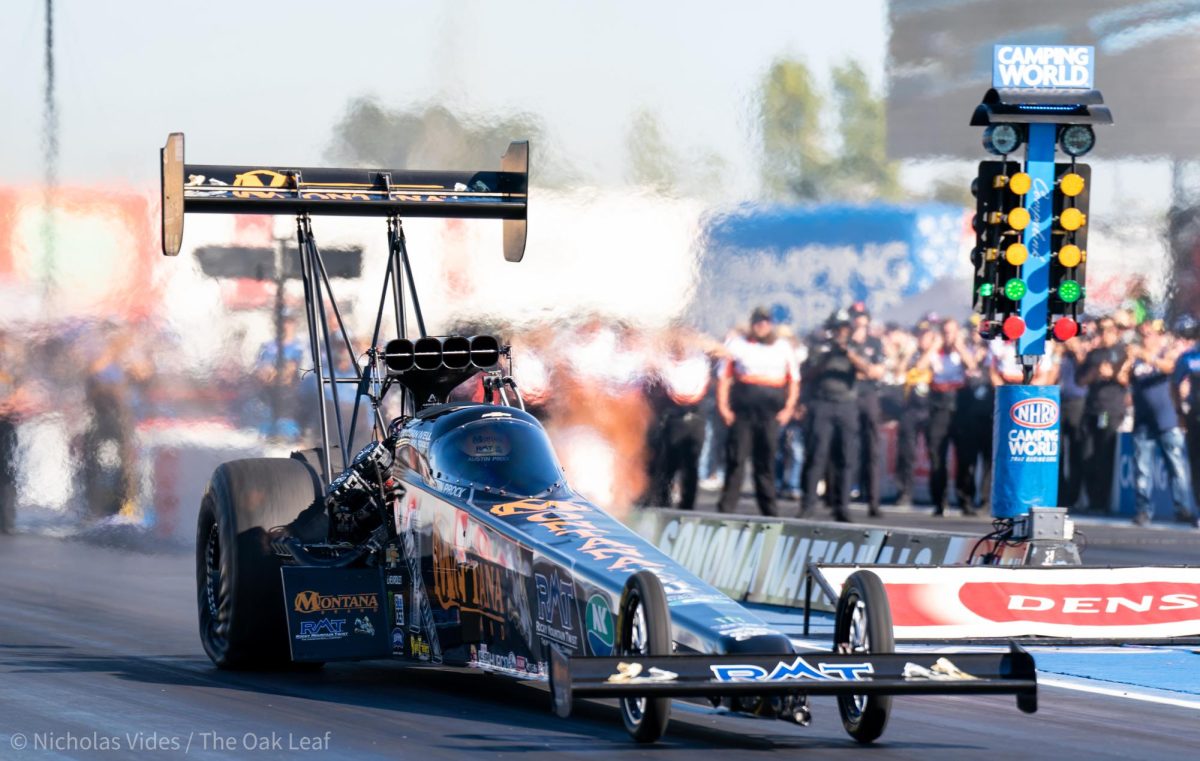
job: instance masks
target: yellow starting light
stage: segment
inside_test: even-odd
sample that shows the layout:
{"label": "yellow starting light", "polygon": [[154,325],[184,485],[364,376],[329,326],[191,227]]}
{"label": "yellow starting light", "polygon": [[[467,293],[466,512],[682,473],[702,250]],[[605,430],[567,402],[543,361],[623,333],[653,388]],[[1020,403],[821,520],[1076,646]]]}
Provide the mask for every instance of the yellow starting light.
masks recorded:
{"label": "yellow starting light", "polygon": [[1083,212],[1077,208],[1073,208],[1064,209],[1060,217],[1060,223],[1063,229],[1069,231],[1076,231],[1086,223],[1086,217]]}
{"label": "yellow starting light", "polygon": [[[1018,231],[1023,230],[1029,225],[1031,219],[1029,211],[1023,207],[1017,207],[1008,212],[1007,219],[1008,223],[1011,228]],[[1070,229],[1078,229],[1076,228],[1067,228]]]}
{"label": "yellow starting light", "polygon": [[1079,247],[1073,244],[1066,244],[1058,251],[1058,258],[1063,267],[1072,268],[1080,264],[1083,259],[1084,254]]}
{"label": "yellow starting light", "polygon": [[1059,181],[1059,188],[1063,195],[1070,197],[1074,197],[1079,195],[1084,190],[1085,182],[1082,176],[1073,172],[1062,176]]}
{"label": "yellow starting light", "polygon": [[1030,175],[1023,172],[1018,172],[1010,178],[1008,184],[1009,188],[1014,194],[1023,196],[1028,193],[1031,188],[1032,182]]}
{"label": "yellow starting light", "polygon": [[1005,258],[1008,263],[1015,266],[1019,266],[1025,262],[1028,256],[1028,251],[1025,245],[1018,242],[1008,246],[1005,252]]}

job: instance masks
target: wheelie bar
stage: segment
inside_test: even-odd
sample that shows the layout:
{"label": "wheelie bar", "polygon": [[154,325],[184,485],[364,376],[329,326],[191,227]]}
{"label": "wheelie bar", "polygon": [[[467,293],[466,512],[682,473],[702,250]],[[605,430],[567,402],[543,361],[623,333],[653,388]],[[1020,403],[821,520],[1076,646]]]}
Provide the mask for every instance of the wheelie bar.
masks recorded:
{"label": "wheelie bar", "polygon": [[756,695],[799,692],[812,695],[937,694],[997,693],[1016,695],[1018,709],[1029,714],[1037,710],[1037,682],[1033,656],[1014,643],[1008,653],[915,653],[857,654],[809,653],[789,655],[690,655],[569,658],[555,650],[551,655],[550,684],[556,712],[567,717],[573,699],[583,697],[660,697]]}

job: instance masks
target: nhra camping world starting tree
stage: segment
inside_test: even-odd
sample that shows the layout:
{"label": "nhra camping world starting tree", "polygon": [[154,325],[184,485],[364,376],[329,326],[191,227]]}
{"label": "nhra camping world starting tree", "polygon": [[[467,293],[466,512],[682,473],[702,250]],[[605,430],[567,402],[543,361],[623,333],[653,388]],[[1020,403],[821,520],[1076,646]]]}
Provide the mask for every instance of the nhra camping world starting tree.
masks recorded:
{"label": "nhra camping world starting tree", "polygon": [[[974,268],[973,309],[981,316],[980,331],[984,338],[1013,341],[1024,370],[1025,384],[997,388],[994,438],[995,466],[992,500],[994,517],[1009,522],[1010,538],[1029,536],[1031,508],[1053,508],[1057,501],[1059,395],[1057,386],[1029,386],[1035,365],[1046,351],[1046,337],[1065,342],[1077,335],[1084,304],[1090,167],[1077,161],[1095,146],[1094,124],[1112,124],[1112,116],[1094,82],[1094,48],[1089,46],[1034,46],[999,44],[993,50],[993,84],[971,116],[971,125],[984,127],[983,147],[1000,159],[981,162],[971,189],[977,201],[973,225],[977,238],[971,256]],[[1024,166],[1008,158],[1025,146]],[[1056,148],[1070,160],[1056,162]]]}

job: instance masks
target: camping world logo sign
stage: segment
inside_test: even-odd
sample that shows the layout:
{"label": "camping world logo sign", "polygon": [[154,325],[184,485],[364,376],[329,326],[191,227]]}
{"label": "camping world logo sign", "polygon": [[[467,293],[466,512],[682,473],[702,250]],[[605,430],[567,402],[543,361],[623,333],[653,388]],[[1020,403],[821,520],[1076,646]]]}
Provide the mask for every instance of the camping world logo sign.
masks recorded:
{"label": "camping world logo sign", "polygon": [[1094,89],[1094,47],[1087,46],[995,45],[993,59],[993,87],[1011,89]]}

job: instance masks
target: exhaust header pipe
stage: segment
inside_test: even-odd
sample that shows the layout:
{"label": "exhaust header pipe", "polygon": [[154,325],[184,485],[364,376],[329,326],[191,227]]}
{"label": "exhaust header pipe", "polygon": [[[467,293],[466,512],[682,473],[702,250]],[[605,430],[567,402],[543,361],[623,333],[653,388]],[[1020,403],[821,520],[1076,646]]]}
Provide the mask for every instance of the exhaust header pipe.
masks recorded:
{"label": "exhaust header pipe", "polygon": [[480,369],[489,369],[498,364],[500,356],[500,345],[498,340],[495,336],[487,335],[477,335],[470,338],[470,359],[473,366]]}
{"label": "exhaust header pipe", "polygon": [[416,339],[395,339],[385,344],[384,359],[391,374],[403,374],[414,370],[428,372],[443,370],[453,371],[482,370],[493,368],[499,363],[501,352],[500,340],[490,335],[477,335],[468,338],[464,336],[428,337]]}

